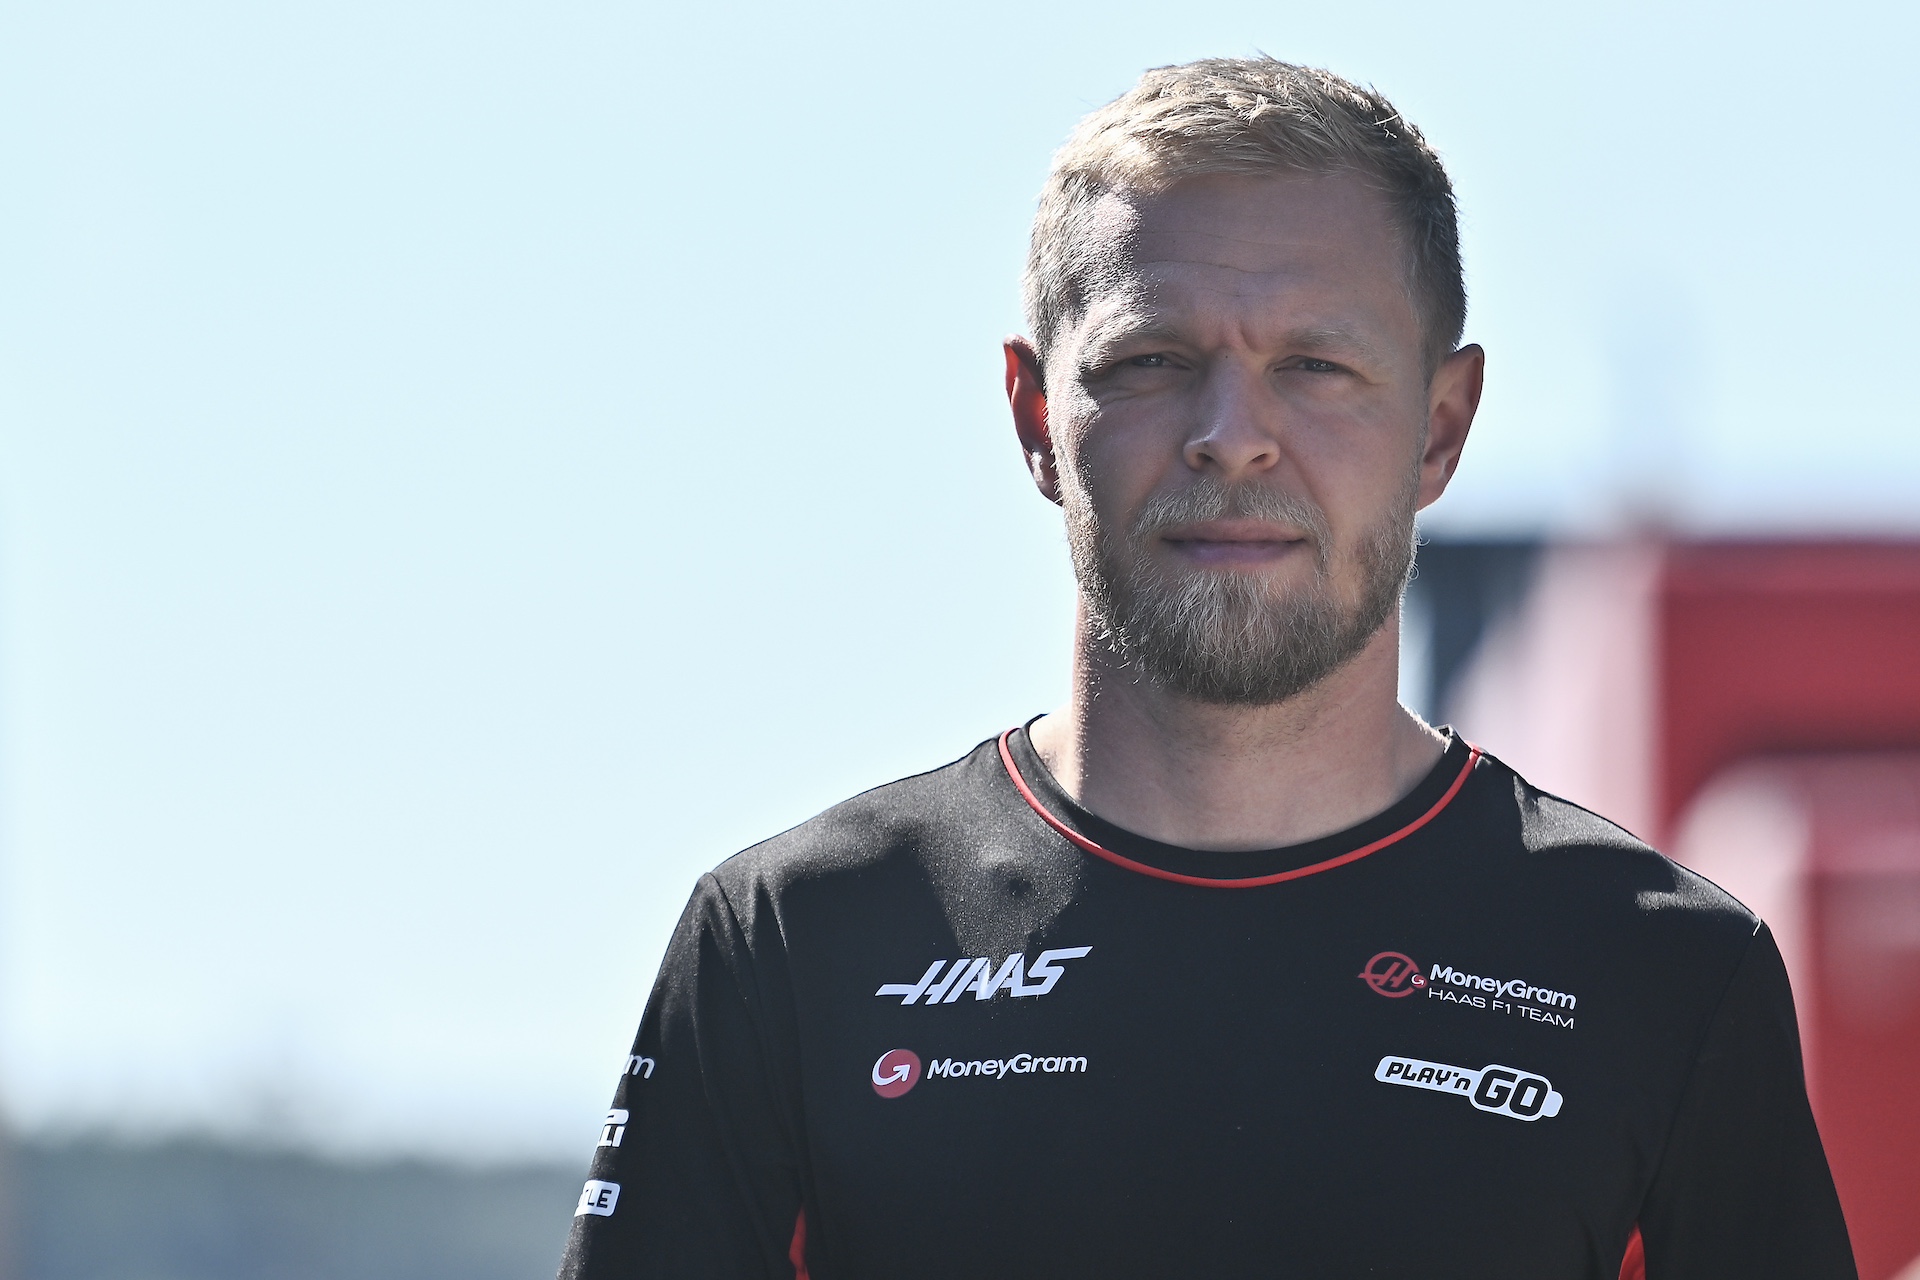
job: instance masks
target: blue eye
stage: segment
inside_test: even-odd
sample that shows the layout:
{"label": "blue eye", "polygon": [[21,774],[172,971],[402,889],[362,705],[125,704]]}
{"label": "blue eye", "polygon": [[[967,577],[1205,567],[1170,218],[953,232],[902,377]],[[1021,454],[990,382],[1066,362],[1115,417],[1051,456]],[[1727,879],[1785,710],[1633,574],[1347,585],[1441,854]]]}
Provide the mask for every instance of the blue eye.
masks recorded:
{"label": "blue eye", "polygon": [[1126,363],[1133,367],[1150,368],[1163,367],[1167,361],[1167,357],[1160,354],[1148,354],[1129,358]]}

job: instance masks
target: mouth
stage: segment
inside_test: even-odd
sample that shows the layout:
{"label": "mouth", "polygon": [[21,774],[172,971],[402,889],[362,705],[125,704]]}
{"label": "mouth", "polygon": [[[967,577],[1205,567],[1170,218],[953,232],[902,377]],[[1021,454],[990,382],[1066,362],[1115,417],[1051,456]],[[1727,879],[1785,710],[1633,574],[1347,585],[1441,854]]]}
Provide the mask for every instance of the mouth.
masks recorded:
{"label": "mouth", "polygon": [[1180,559],[1195,566],[1216,568],[1265,567],[1300,554],[1311,554],[1314,546],[1311,536],[1296,527],[1262,520],[1228,519],[1177,524],[1161,530],[1156,539]]}

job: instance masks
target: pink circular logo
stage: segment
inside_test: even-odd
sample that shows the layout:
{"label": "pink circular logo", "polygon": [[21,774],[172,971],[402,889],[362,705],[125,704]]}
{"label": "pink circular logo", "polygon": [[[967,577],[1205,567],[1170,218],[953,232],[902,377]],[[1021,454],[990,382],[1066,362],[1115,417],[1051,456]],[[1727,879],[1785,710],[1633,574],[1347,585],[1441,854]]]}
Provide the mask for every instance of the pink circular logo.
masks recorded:
{"label": "pink circular logo", "polygon": [[872,1067],[871,1080],[875,1092],[884,1098],[898,1097],[910,1091],[921,1078],[922,1070],[921,1058],[909,1049],[895,1049],[883,1054]]}
{"label": "pink circular logo", "polygon": [[1420,973],[1418,964],[1403,953],[1389,951],[1380,953],[1371,958],[1359,976],[1375,993],[1392,998],[1403,998],[1427,986],[1427,978]]}

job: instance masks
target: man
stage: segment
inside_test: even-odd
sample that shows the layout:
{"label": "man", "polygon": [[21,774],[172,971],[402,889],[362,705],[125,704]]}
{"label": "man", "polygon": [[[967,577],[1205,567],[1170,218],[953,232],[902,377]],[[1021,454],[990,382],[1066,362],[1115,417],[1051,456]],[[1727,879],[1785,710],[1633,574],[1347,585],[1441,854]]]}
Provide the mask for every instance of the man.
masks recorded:
{"label": "man", "polygon": [[1465,310],[1451,185],[1425,140],[1379,96],[1328,74],[1257,58],[1160,69],[1085,121],[1057,157],[1036,220],[1026,282],[1032,340],[1007,343],[1006,383],[1019,440],[1039,491],[1062,507],[1081,596],[1069,703],[942,769],[869,792],[728,861],[701,882],[674,938],[602,1133],[562,1270],[566,1277],[1584,1277],[1727,1278],[1853,1276],[1846,1233],[1805,1097],[1787,978],[1765,926],[1727,896],[1593,815],[1534,789],[1484,752],[1397,704],[1398,601],[1412,561],[1415,512],[1441,496],[1461,455],[1481,391],[1483,351],[1458,344]]}

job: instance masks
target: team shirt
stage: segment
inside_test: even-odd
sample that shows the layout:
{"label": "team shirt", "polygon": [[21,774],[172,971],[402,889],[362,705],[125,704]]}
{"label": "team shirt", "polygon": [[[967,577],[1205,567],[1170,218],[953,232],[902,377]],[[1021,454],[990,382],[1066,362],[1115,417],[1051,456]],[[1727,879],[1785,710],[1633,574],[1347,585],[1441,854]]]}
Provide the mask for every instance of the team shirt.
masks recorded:
{"label": "team shirt", "polygon": [[1844,1224],[1806,1098],[1789,983],[1768,929],[1735,900],[1600,818],[1537,789],[1451,732],[1443,759],[1402,801],[1341,834],[1259,853],[1179,849],[1123,830],[1074,804],[1017,728],[940,770],[877,788],[730,859],[700,881],[673,938],[601,1132],[561,1270],[567,1280],[655,1277],[1419,1277],[1613,1280],[1624,1272],[1696,1280],[1854,1277]]}

